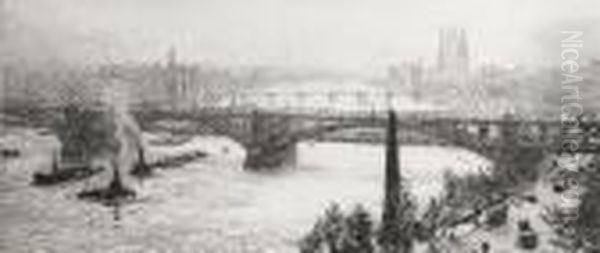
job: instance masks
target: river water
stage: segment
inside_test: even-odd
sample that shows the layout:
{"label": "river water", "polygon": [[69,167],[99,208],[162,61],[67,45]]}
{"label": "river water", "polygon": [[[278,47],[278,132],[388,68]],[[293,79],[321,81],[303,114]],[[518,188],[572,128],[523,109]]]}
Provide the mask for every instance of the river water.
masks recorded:
{"label": "river water", "polygon": [[[44,188],[30,187],[29,182],[32,172],[48,169],[52,150],[56,148],[56,140],[50,136],[40,136],[30,131],[16,131],[3,140],[24,150],[21,158],[2,161],[0,180],[0,252],[55,252],[59,253],[82,252],[297,252],[296,241],[307,231],[326,206],[333,201],[340,202],[345,209],[359,203],[366,205],[374,214],[378,214],[383,192],[384,148],[380,145],[305,142],[299,144],[296,165],[276,173],[252,173],[241,170],[244,154],[240,146],[227,139],[218,137],[197,137],[185,144],[185,149],[198,149],[208,152],[209,156],[178,169],[160,171],[157,176],[133,185],[141,195],[140,200],[119,210],[120,219],[116,220],[114,210],[95,204],[75,200],[74,195],[85,186],[85,182]],[[479,169],[490,165],[485,159],[465,150],[446,147],[406,146],[400,152],[403,175],[409,188],[421,203],[426,203],[430,198],[439,196],[442,190],[444,171],[460,174],[481,173]],[[168,151],[164,147],[151,150],[152,155],[158,156]]]}

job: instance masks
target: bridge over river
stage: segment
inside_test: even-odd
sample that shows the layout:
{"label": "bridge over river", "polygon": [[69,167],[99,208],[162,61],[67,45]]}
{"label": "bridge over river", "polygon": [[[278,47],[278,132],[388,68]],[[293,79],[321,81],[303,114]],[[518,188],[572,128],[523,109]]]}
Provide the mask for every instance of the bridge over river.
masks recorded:
{"label": "bridge over river", "polygon": [[[139,110],[135,114],[143,129],[172,131],[180,133],[227,136],[242,145],[247,151],[245,167],[249,169],[261,169],[276,168],[294,160],[296,144],[304,140],[341,140],[347,142],[362,142],[375,143],[383,141],[383,135],[372,133],[382,132],[387,122],[387,111],[347,111],[341,112],[264,110],[244,108],[205,108],[191,111],[151,110]],[[466,149],[481,155],[496,163],[526,160],[535,160],[542,152],[556,150],[557,138],[560,132],[560,122],[540,119],[519,119],[508,116],[496,119],[471,118],[441,115],[436,113],[416,112],[398,112],[398,130],[401,136],[410,136],[403,139],[401,144],[426,144],[454,146]],[[370,129],[369,134],[330,135],[348,129]]]}
{"label": "bridge over river", "polygon": [[[558,151],[561,132],[561,121],[542,118],[524,118],[509,114],[498,116],[480,117],[468,112],[442,110],[431,108],[403,108],[402,98],[395,93],[367,94],[360,92],[345,94],[347,98],[362,102],[362,106],[349,109],[330,105],[341,99],[339,94],[333,98],[329,93],[314,96],[328,98],[319,106],[306,106],[306,101],[317,101],[306,94],[278,95],[274,93],[258,94],[258,101],[287,101],[282,107],[272,103],[260,104],[242,103],[241,100],[252,100],[247,96],[240,100],[239,95],[231,95],[230,103],[208,106],[197,105],[190,107],[168,107],[137,105],[129,106],[129,110],[144,130],[162,130],[202,135],[217,135],[226,136],[234,140],[246,149],[247,153],[245,167],[249,169],[266,169],[279,167],[286,163],[294,160],[296,144],[301,141],[314,139],[353,142],[383,142],[383,130],[387,122],[387,111],[394,110],[398,116],[397,128],[401,136],[409,136],[399,143],[404,144],[428,144],[454,146],[469,150],[487,158],[494,163],[519,163],[519,161],[536,161],[543,151]],[[64,106],[41,106],[35,109],[19,108],[16,113],[33,121],[40,121],[42,125],[55,125],[56,121],[64,120],[63,114]],[[598,135],[598,122],[580,125],[585,135]],[[369,134],[331,135],[345,130],[369,129]],[[582,151],[595,151],[598,149],[587,145],[581,145]],[[87,107],[92,110],[105,110],[105,107]],[[305,106],[293,106],[299,104]]]}

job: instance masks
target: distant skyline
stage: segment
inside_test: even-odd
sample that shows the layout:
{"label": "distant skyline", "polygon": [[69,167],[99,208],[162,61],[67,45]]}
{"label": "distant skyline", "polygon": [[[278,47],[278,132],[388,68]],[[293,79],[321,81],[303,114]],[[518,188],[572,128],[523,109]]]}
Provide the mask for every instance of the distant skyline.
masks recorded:
{"label": "distant skyline", "polygon": [[417,1],[365,0],[151,0],[4,0],[8,6],[8,19],[12,21],[3,37],[1,53],[34,58],[52,57],[80,62],[127,61],[163,61],[169,48],[175,47],[183,61],[196,62],[205,61],[224,64],[294,65],[346,70],[378,68],[410,58],[435,56],[437,29],[445,27],[464,27],[468,32],[471,55],[505,59],[512,58],[522,59],[556,57],[559,53],[560,29],[585,30],[584,56],[595,57],[600,56],[600,2],[595,0],[510,0],[492,1],[470,0],[423,0]]}

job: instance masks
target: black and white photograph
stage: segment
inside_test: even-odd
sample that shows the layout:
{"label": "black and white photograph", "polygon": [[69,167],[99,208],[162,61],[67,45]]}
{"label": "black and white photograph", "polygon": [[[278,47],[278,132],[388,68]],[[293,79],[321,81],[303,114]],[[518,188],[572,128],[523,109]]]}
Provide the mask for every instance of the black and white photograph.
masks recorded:
{"label": "black and white photograph", "polygon": [[600,1],[593,0],[0,0],[0,253],[600,253]]}

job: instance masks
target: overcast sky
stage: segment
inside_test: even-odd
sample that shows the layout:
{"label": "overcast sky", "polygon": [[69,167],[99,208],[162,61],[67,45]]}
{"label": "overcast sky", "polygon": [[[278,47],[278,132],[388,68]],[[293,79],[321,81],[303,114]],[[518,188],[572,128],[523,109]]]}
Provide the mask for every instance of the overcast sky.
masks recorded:
{"label": "overcast sky", "polygon": [[90,61],[109,59],[140,61],[150,61],[162,58],[169,47],[174,45],[186,61],[207,61],[223,63],[266,64],[290,64],[349,69],[378,66],[412,57],[432,57],[435,53],[436,28],[454,26],[466,28],[472,41],[474,54],[497,58],[518,58],[549,57],[557,55],[561,28],[586,30],[586,55],[598,56],[600,41],[600,1],[594,0],[392,0],[4,0],[9,1],[12,20],[18,20],[17,33],[9,36],[4,45],[41,55],[48,54],[61,55],[71,59]]}

